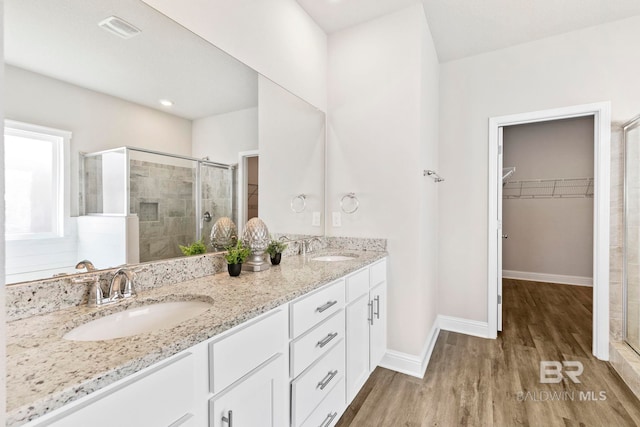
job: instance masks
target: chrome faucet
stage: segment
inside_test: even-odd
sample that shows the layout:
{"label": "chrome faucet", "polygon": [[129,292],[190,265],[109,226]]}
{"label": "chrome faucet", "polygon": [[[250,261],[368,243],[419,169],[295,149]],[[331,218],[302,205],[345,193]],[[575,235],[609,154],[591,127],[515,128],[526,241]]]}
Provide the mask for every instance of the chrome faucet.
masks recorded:
{"label": "chrome faucet", "polygon": [[96,271],[94,264],[90,261],[86,259],[81,261],[76,264],[75,268],[79,270],[79,269],[86,268],[87,272]]}
{"label": "chrome faucet", "polygon": [[313,245],[312,247],[313,242],[323,243],[322,242],[322,241],[319,237],[315,236],[307,240],[303,240],[303,246],[305,247],[304,254],[313,252]]}
{"label": "chrome faucet", "polygon": [[86,274],[72,279],[72,282],[78,284],[90,284],[88,303],[89,307],[97,307],[118,302],[123,299],[135,297],[135,292],[133,287],[133,283],[135,278],[135,273],[129,269],[123,268],[119,268],[114,274],[110,282],[109,291],[108,296],[105,297],[98,275],[90,275]]}
{"label": "chrome faucet", "polygon": [[[133,283],[135,276],[134,272],[125,268],[119,268],[114,274],[111,280],[110,284],[108,300],[111,301],[116,301],[123,298],[135,297],[135,292],[133,288]],[[124,286],[122,285],[123,275],[124,277]]]}

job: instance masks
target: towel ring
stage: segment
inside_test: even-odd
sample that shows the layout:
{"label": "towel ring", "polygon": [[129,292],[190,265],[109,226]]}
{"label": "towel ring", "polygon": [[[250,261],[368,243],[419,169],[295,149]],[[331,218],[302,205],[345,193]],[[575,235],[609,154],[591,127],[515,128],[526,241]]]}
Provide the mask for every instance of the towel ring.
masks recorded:
{"label": "towel ring", "polygon": [[293,197],[291,200],[290,207],[291,205],[291,210],[296,213],[301,213],[305,210],[306,206],[306,197],[303,193]]}
{"label": "towel ring", "polygon": [[[342,211],[347,214],[352,214],[356,212],[358,210],[359,206],[359,201],[355,194],[356,193],[351,192],[342,197],[340,201],[340,206]],[[345,209],[345,200],[348,199],[351,201],[349,203],[353,204],[353,208],[351,209]]]}

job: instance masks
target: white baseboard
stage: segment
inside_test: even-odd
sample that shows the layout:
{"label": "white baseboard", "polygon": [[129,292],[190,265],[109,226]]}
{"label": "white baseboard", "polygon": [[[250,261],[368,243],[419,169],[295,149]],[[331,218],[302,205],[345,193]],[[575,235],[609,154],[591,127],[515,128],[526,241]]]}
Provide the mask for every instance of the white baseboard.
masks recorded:
{"label": "white baseboard", "polygon": [[424,377],[440,331],[444,330],[484,338],[488,338],[488,323],[453,317],[448,316],[438,315],[430,332],[422,352],[419,356],[413,355],[392,350],[387,350],[379,366],[401,373],[420,378]]}
{"label": "white baseboard", "polygon": [[484,338],[489,338],[488,323],[477,321],[453,317],[440,315],[438,317],[438,324],[440,329],[453,332]]}
{"label": "white baseboard", "polygon": [[591,277],[587,277],[563,275],[549,274],[528,272],[524,272],[507,270],[503,270],[502,274],[503,278],[550,283],[584,286],[593,286],[593,280]]}
{"label": "white baseboard", "polygon": [[423,349],[419,356],[413,355],[392,350],[387,350],[379,366],[388,369],[405,374],[419,378],[423,378],[425,373],[438,337],[440,329],[438,323],[437,317]]}

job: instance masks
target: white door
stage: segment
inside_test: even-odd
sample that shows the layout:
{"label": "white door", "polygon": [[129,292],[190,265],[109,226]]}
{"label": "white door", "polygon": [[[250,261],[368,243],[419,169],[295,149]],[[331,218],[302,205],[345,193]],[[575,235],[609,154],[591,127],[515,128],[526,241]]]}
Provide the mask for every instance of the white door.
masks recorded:
{"label": "white door", "polygon": [[347,362],[346,366],[347,384],[347,400],[351,402],[357,393],[366,381],[369,375],[369,341],[370,315],[369,294],[365,294],[348,305],[346,309],[346,338],[347,348],[346,352]]}
{"label": "white door", "polygon": [[373,305],[373,320],[370,329],[370,363],[369,370],[372,371],[376,368],[382,359],[386,351],[386,282],[382,282],[370,291],[370,298]]}
{"label": "white door", "polygon": [[214,427],[281,427],[288,424],[287,404],[288,398],[285,358],[280,354],[258,370],[250,374],[210,401],[210,415],[209,426]]}
{"label": "white door", "polygon": [[498,320],[497,325],[498,331],[502,331],[502,265],[502,242],[503,238],[502,221],[502,204],[503,184],[502,180],[503,162],[503,152],[504,148],[503,141],[503,127],[498,127],[498,163],[497,167],[499,172],[497,185],[498,189],[497,205],[497,232],[496,236],[497,240],[497,284],[498,290],[497,294],[498,298],[497,311],[498,309],[497,318]]}

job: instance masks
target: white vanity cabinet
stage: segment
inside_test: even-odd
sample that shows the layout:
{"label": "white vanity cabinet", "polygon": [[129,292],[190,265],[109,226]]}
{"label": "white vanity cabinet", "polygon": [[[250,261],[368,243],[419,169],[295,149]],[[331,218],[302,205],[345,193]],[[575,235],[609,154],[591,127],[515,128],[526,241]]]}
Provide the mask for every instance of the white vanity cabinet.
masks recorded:
{"label": "white vanity cabinet", "polygon": [[372,313],[369,330],[370,344],[369,370],[372,372],[378,365],[381,361],[387,349],[387,290],[386,267],[386,259],[372,265],[370,268],[370,288],[369,297],[372,305],[371,307]]}
{"label": "white vanity cabinet", "polygon": [[346,277],[347,304],[346,309],[346,359],[347,371],[346,384],[347,402],[352,401],[382,358],[386,350],[386,258]]}
{"label": "white vanity cabinet", "polygon": [[159,364],[146,369],[116,383],[111,386],[37,420],[29,424],[30,426],[81,427],[113,427],[168,426],[172,427],[185,426],[194,426],[196,406],[194,398],[194,379],[195,373],[194,354],[188,351],[179,354]]}
{"label": "white vanity cabinet", "polygon": [[209,366],[210,392],[214,395],[209,400],[209,427],[279,427],[288,425],[288,356],[287,352],[289,319],[286,306],[270,312],[248,325],[242,325],[233,332],[209,343]]}
{"label": "white vanity cabinet", "polygon": [[290,363],[291,387],[291,427],[298,427],[310,425],[328,427],[334,425],[346,407],[344,383],[345,373],[345,280],[340,279],[312,293],[290,303],[291,324]]}
{"label": "white vanity cabinet", "polygon": [[26,424],[27,427],[114,427],[319,427],[333,427],[386,352],[386,258],[374,263],[209,339]]}

